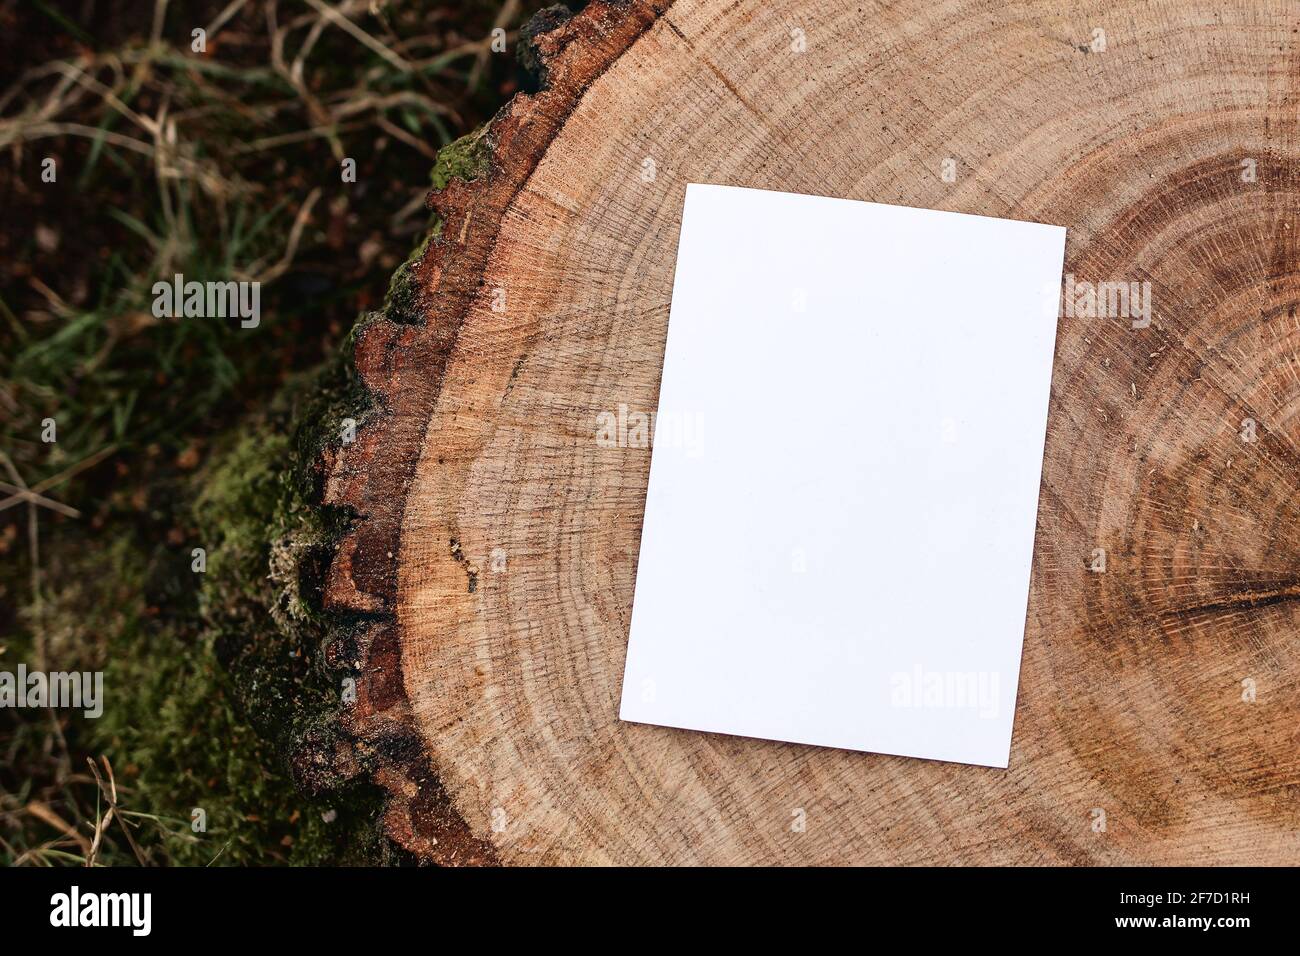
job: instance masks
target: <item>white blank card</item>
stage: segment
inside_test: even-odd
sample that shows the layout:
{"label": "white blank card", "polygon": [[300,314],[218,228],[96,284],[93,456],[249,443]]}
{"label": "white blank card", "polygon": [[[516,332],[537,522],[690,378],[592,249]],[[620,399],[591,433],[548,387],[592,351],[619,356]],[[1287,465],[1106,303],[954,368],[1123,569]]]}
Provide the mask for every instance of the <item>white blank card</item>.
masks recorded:
{"label": "white blank card", "polygon": [[1065,240],[1063,227],[904,207],[693,183],[686,190],[620,710],[623,720],[807,744],[1001,767],[1008,763],[1026,612]]}

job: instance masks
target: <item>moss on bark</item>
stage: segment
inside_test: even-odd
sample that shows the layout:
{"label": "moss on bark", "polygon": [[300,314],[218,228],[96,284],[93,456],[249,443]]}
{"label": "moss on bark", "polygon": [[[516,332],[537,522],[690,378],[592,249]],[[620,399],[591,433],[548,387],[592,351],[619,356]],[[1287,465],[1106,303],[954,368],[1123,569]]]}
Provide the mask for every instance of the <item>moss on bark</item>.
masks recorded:
{"label": "moss on bark", "polygon": [[[34,659],[33,633],[79,635],[57,649],[60,669],[103,669],[106,701],[102,719],[67,718],[69,751],[104,754],[111,760],[122,791],[121,803],[139,825],[136,838],[154,864],[357,864],[404,861],[380,834],[381,794],[370,784],[329,772],[295,779],[291,757],[305,747],[330,747],[339,737],[342,679],[325,661],[325,647],[358,623],[324,614],[317,599],[331,546],[353,516],[318,504],[317,463],[348,417],[362,424],[373,402],[357,379],[350,360],[357,334],[370,321],[416,322],[422,319],[411,273],[441,224],[434,220],[425,239],[393,276],[382,310],[360,317],[334,360],[289,382],[264,412],[238,422],[216,441],[203,469],[156,487],[134,530],[102,547],[90,528],[70,527],[67,533],[82,538],[48,557],[47,579],[66,583],[48,594],[0,651],[7,665]],[[481,130],[451,144],[441,152],[431,177],[436,188],[483,174],[488,156]],[[131,863],[130,853],[110,840],[101,848],[101,863]],[[18,574],[2,573],[0,594],[22,594],[26,584]],[[193,548],[204,549],[205,570],[193,570]],[[185,527],[185,540],[175,540],[176,526]]]}
{"label": "moss on bark", "polygon": [[[423,320],[413,273],[442,223],[434,219],[425,238],[393,276],[382,310],[360,317],[334,361],[309,377],[291,384],[267,413],[230,441],[206,475],[194,512],[200,534],[213,548],[200,604],[215,657],[221,664],[237,707],[284,766],[291,756],[348,745],[339,732],[343,673],[332,670],[324,658],[325,647],[361,622],[322,612],[318,597],[332,547],[353,516],[319,504],[317,465],[328,448],[339,441],[342,424],[350,418],[360,427],[375,406],[353,370],[352,354],[359,332],[372,321],[411,323]],[[399,857],[380,837],[375,818],[381,805],[377,791],[329,768],[304,774],[299,765],[296,779],[299,789],[321,794],[336,809],[335,831],[349,833],[348,857],[369,861]],[[431,176],[435,188],[444,189],[452,179],[471,179],[484,174],[489,155],[482,129],[443,148]]]}

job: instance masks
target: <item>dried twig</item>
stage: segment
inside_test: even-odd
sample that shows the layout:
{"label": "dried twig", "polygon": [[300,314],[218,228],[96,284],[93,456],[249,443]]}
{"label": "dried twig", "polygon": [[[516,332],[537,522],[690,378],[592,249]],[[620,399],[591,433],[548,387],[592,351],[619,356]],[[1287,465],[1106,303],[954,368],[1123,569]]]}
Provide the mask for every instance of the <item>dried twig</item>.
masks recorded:
{"label": "dried twig", "polygon": [[256,277],[257,281],[268,283],[282,276],[291,266],[304,228],[314,206],[321,194],[321,188],[314,188],[299,210],[292,225],[285,249],[280,259],[273,266],[263,269],[261,259],[247,270],[247,274]]}
{"label": "dried twig", "polygon": [[328,19],[403,72],[411,72],[413,68],[409,63],[382,43],[374,38],[337,10],[320,0],[306,0],[306,2]]}
{"label": "dried twig", "polygon": [[149,862],[135,840],[128,822],[124,817],[117,804],[117,790],[111,764],[106,756],[100,756],[108,777],[106,783],[93,759],[86,758],[101,792],[109,805],[110,811],[105,817],[105,826],[109,815],[115,816],[126,838],[129,845],[141,866],[150,866]]}

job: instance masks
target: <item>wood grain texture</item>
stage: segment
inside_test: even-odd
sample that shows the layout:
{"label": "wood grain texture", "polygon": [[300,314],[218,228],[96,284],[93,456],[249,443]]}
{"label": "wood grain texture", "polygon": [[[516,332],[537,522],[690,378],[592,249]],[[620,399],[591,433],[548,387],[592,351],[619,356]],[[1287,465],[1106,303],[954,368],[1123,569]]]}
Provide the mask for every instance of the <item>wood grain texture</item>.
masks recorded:
{"label": "wood grain texture", "polygon": [[[517,97],[489,126],[490,171],[434,197],[444,225],[416,271],[419,323],[374,322],[361,333],[355,362],[378,404],[352,444],[330,453],[325,499],[358,515],[331,568],[327,604],[370,622],[345,650],[359,678],[348,726],[392,796],[388,832],[419,856],[448,863],[1300,863],[1300,356],[1297,212],[1300,207],[1300,7],[1293,2],[791,2],[665,2],[594,5],[537,37],[547,83],[538,95]],[[1060,320],[1025,645],[1010,768],[1004,771],[625,724],[616,720],[651,449],[597,443],[601,412],[655,410],[683,192],[688,181],[760,187],[1068,225],[1066,271],[1078,281],[1150,282],[1152,323],[1068,314]],[[702,575],[728,555],[682,554]],[[1106,551],[1106,571],[1089,570],[1097,548]]]}

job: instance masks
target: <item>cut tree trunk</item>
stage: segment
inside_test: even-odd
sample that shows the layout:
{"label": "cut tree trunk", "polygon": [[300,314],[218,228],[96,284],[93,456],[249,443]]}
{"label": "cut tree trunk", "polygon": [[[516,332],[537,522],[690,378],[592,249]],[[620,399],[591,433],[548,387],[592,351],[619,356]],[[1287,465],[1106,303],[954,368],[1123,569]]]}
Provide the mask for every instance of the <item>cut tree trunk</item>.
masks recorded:
{"label": "cut tree trunk", "polygon": [[[1300,322],[1300,225],[1300,6],[1293,1],[852,3],[805,0],[778,5],[683,1],[592,5],[571,19],[552,12],[533,42],[544,82],[538,94],[517,96],[484,131],[485,170],[433,196],[443,225],[410,273],[410,322],[374,321],[359,334],[354,362],[376,405],[351,442],[327,453],[324,501],[355,512],[328,574],[326,607],[365,622],[333,655],[355,673],[358,693],[344,720],[359,755],[391,796],[386,829],[422,858],[450,863],[1300,863]],[[1056,223],[1069,227],[1066,267],[1074,282],[1150,282],[1152,322],[1065,313],[1060,319],[1020,688],[1008,771],[620,723],[617,715],[651,449],[597,444],[600,413],[656,409],[684,187],[694,180]],[[728,555],[682,554],[702,575]]]}

